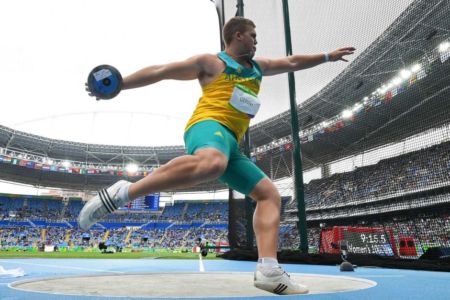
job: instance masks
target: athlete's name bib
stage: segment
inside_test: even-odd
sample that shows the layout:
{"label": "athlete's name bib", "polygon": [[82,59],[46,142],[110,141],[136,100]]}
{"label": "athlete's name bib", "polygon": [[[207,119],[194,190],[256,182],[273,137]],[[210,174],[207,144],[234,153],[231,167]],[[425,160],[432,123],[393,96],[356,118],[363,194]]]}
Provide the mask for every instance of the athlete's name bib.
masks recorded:
{"label": "athlete's name bib", "polygon": [[241,112],[247,114],[251,119],[255,116],[258,111],[260,107],[260,101],[255,93],[246,87],[237,83],[234,88],[233,92],[229,101],[229,103],[232,107]]}

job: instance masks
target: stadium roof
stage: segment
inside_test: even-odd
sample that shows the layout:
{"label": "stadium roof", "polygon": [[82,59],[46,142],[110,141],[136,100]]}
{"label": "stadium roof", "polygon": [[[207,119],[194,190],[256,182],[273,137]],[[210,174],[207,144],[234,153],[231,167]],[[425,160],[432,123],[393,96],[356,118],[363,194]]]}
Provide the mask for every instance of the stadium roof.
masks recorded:
{"label": "stadium roof", "polygon": [[[298,106],[300,126],[304,129],[317,125],[341,113],[343,107],[350,107],[377,89],[381,84],[390,80],[403,68],[427,57],[444,40],[450,37],[449,1],[415,1],[396,19],[394,23],[339,75],[318,93]],[[355,121],[351,125],[302,145],[302,155],[305,169],[316,167],[359,152],[363,149],[369,149],[405,138],[414,134],[449,122],[450,111],[449,98],[450,67],[448,59],[446,63],[434,63],[429,66],[432,71],[423,79],[403,93],[398,95],[388,106],[379,106],[364,115],[364,122]],[[125,164],[131,161],[141,164],[154,165],[164,164],[172,158],[184,154],[184,148],[180,146],[158,147],[133,147],[87,144],[45,138],[0,126],[0,147],[19,152],[56,159],[76,161],[86,163],[111,164]],[[15,165],[0,163],[0,178],[8,180],[38,185],[83,189],[96,189],[117,180],[117,176],[68,174],[30,169]],[[290,112],[285,112],[250,128],[251,141],[253,149],[276,140],[290,135]],[[290,174],[292,152],[275,151],[265,154],[265,159],[257,161],[265,172],[279,178]],[[213,182],[192,189],[204,191],[225,188],[221,184]],[[280,157],[285,161],[274,174],[269,157]]]}

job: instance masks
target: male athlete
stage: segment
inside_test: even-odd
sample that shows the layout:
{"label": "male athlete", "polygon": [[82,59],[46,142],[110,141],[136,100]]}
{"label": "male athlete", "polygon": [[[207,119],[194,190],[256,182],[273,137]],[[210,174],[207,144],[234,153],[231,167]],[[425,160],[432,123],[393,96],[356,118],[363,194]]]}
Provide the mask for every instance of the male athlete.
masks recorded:
{"label": "male athlete", "polygon": [[277,251],[280,217],[280,196],[274,184],[256,165],[239,151],[239,143],[249,125],[250,119],[257,114],[260,104],[258,96],[262,76],[268,76],[310,68],[328,61],[347,61],[342,57],[352,54],[355,48],[351,47],[341,48],[329,53],[310,55],[294,55],[277,59],[259,58],[253,59],[257,46],[255,24],[250,20],[239,16],[228,20],[223,29],[226,50],[217,54],[201,54],[183,61],[147,67],[123,79],[123,90],[146,86],[166,79],[185,80],[199,80],[203,93],[192,116],[186,125],[184,138],[187,155],[175,158],[136,183],[132,183],[122,180],[107,188],[102,190],[84,206],[78,218],[79,226],[85,230],[105,216],[134,199],[141,196],[170,189],[182,189],[215,179],[219,179],[233,189],[251,197],[257,203],[253,219],[253,224],[258,250],[259,258],[254,279],[254,286],[270,292],[280,294],[296,294],[307,293],[308,289],[290,279],[289,275],[282,270],[277,261]]}

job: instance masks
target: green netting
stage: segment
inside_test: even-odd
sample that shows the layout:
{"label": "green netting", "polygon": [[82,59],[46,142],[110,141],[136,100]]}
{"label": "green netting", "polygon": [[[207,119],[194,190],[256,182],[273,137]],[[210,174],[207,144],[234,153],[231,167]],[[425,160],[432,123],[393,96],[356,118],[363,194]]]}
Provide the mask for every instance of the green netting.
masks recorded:
{"label": "green netting", "polygon": [[[306,1],[288,1],[293,52],[300,54],[328,52],[340,47],[355,46],[358,50],[348,63],[342,62],[329,63],[295,73],[295,90],[300,128],[301,151],[304,182],[309,252],[314,253],[340,255],[344,247],[351,255],[375,255],[402,260],[419,258],[428,252],[436,252],[435,257],[447,258],[450,245],[450,104],[450,21],[448,17],[450,5],[448,1]],[[297,202],[293,177],[293,146],[289,107],[289,87],[286,75],[264,78],[261,90],[262,107],[261,114],[252,124],[250,131],[251,155],[254,160],[278,186],[283,198],[279,248],[289,250],[300,249]],[[283,27],[283,1],[267,1],[245,0],[244,15],[255,21],[258,38],[257,56],[272,57],[285,57],[285,33]],[[246,214],[240,209],[230,208],[230,243],[236,247],[248,245],[245,234]],[[224,1],[225,21],[236,13],[236,1]],[[231,232],[237,223],[242,230]]]}

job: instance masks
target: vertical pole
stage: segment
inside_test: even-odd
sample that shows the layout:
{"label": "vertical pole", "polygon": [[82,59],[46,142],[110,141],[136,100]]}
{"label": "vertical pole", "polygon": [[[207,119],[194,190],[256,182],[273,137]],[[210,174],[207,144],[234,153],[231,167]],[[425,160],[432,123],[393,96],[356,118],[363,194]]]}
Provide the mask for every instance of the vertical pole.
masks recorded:
{"label": "vertical pole", "polygon": [[[228,238],[230,245],[230,250],[234,250],[237,248],[239,248],[237,234],[237,222],[236,220],[237,216],[236,201],[233,196],[233,190],[229,188],[228,193],[228,198],[229,202],[228,203],[229,207],[228,214]],[[225,50],[225,44],[223,40],[223,29],[225,21],[224,6],[224,0],[216,0],[215,3],[219,21],[220,41],[221,51]]]}
{"label": "vertical pole", "polygon": [[238,242],[237,229],[238,231],[237,224],[237,214],[238,214],[236,206],[237,206],[237,203],[233,196],[233,190],[229,188],[229,193],[228,197],[229,201],[228,220],[229,220],[228,229],[228,235],[229,245],[231,250],[235,250],[236,248],[240,248]]}
{"label": "vertical pole", "polygon": [[[246,231],[247,249],[253,249],[254,245],[254,239],[253,224],[252,222],[254,209],[253,211],[252,199],[246,195],[245,199],[246,221]],[[243,147],[244,145],[244,154],[248,157],[250,157],[250,139],[249,130],[247,130],[244,136]],[[237,0],[237,11],[236,16],[244,16],[244,4],[243,0]]]}
{"label": "vertical pole", "polygon": [[[302,171],[302,164],[300,143],[299,136],[299,129],[297,107],[296,98],[295,81],[294,72],[289,72],[288,77],[290,103],[291,121],[292,135],[294,147],[293,157],[294,165],[295,196],[297,200],[298,214],[298,227],[300,238],[300,249],[302,253],[308,253],[308,244],[307,235],[306,218],[304,194],[304,189]],[[284,27],[285,33],[286,55],[288,56],[292,55],[292,48],[290,26],[289,13],[288,0],[282,0],[283,6]]]}
{"label": "vertical pole", "polygon": [[225,46],[223,38],[223,34],[222,29],[223,29],[225,16],[224,11],[224,0],[215,0],[217,14],[218,14],[219,23],[220,39],[221,50],[223,51],[225,48]]}
{"label": "vertical pole", "polygon": [[244,15],[244,4],[243,0],[237,0],[237,12],[236,16],[240,16],[243,17]]}

